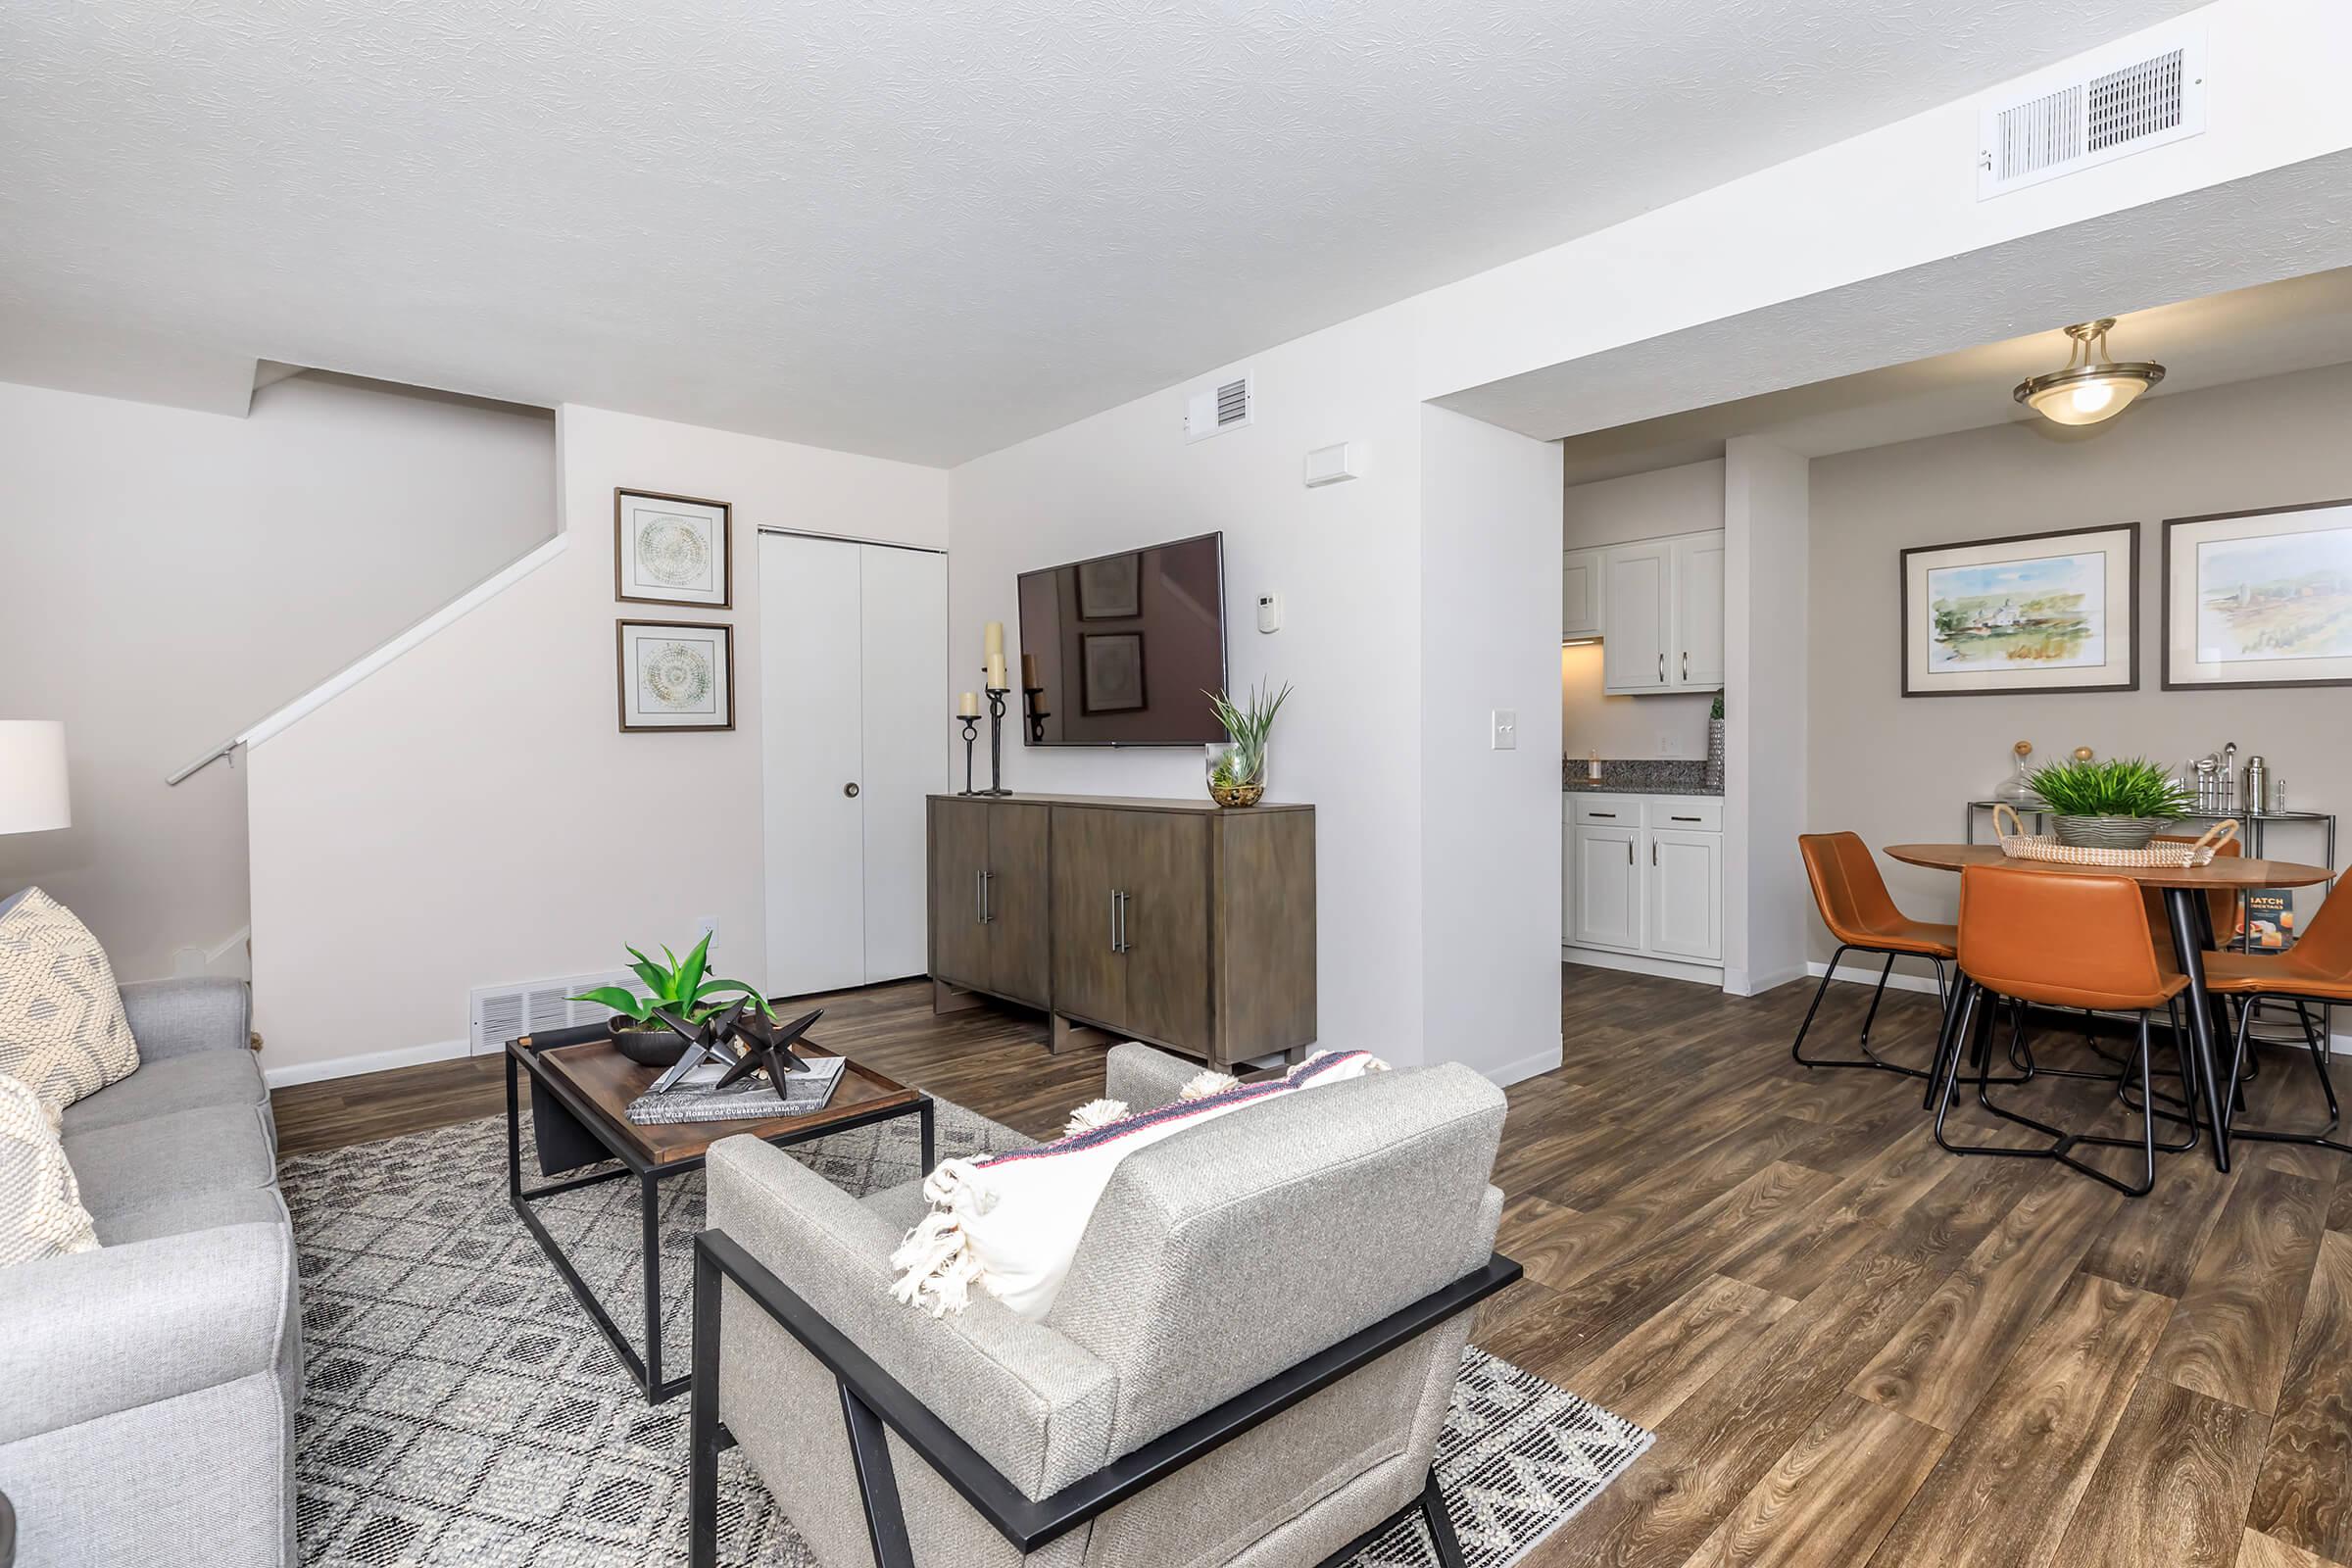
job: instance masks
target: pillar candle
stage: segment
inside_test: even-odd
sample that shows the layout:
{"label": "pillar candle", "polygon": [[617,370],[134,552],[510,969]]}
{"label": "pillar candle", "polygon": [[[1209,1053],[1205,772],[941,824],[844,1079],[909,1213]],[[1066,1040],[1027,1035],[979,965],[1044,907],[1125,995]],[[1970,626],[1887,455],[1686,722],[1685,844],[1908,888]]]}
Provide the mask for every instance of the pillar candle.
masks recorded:
{"label": "pillar candle", "polygon": [[1041,684],[1038,675],[1036,656],[1025,652],[1021,657],[1024,688],[1034,690],[1040,688]]}
{"label": "pillar candle", "polygon": [[977,693],[967,691],[960,694],[957,710],[957,715],[963,717],[977,717],[980,710]]}
{"label": "pillar candle", "polygon": [[1007,689],[1006,663],[1004,654],[1000,651],[989,655],[986,663],[986,680],[989,687],[1000,690]]}
{"label": "pillar candle", "polygon": [[1004,652],[1004,622],[992,621],[985,624],[984,631],[984,655],[990,659],[1001,659]]}

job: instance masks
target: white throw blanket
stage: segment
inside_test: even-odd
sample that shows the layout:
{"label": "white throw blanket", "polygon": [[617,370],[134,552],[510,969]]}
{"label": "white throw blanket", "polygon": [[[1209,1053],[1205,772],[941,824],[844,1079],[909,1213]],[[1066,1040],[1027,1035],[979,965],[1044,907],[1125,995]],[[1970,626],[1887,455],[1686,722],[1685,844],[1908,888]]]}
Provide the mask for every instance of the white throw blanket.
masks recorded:
{"label": "white throw blanket", "polygon": [[936,1316],[964,1309],[974,1286],[993,1295],[1025,1319],[1042,1320],[1051,1308],[1097,1204],[1119,1163],[1129,1153],[1210,1119],[1308,1087],[1387,1070],[1386,1062],[1359,1051],[1319,1053],[1278,1080],[1244,1085],[1223,1074],[1204,1072],[1186,1085],[1178,1102],[1131,1116],[1120,1102],[1096,1101],[1074,1114],[1068,1134],[1058,1141],[973,1160],[947,1160],[927,1177],[922,1193],[933,1210],[909,1232],[889,1261],[901,1273],[892,1295]]}

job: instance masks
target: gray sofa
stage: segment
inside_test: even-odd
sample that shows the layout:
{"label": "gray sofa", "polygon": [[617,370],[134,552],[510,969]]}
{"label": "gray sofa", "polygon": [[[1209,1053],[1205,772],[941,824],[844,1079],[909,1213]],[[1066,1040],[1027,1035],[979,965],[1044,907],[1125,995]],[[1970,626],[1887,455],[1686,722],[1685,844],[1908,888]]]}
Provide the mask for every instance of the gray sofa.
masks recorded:
{"label": "gray sofa", "polygon": [[[890,1298],[889,1253],[924,1207],[917,1182],[856,1200],[778,1150],[748,1136],[722,1140],[709,1153],[710,1221],[1029,1499],[1044,1498],[1489,1263],[1502,1201],[1490,1180],[1505,1110],[1503,1094],[1469,1068],[1450,1064],[1330,1084],[1180,1132],[1124,1159],[1096,1207],[1060,1295],[1044,1322],[1026,1322],[988,1297],[938,1321]],[[915,1568],[1291,1568],[1320,1562],[1422,1497],[1471,1323],[1465,1309],[1027,1555],[893,1431],[886,1442]],[[719,1315],[716,1413],[826,1568],[856,1568],[876,1560],[836,1375],[729,1282]],[[1171,1102],[1200,1066],[1133,1043],[1108,1054],[1105,1094],[1141,1109]]]}
{"label": "gray sofa", "polygon": [[293,1561],[292,1440],[301,1380],[297,1273],[289,1220],[276,1189],[274,1129],[267,1091],[249,1044],[249,992],[241,982],[195,979],[127,984],[122,994],[142,1063],[132,1075],[65,1109],[62,1140],[102,1247],[0,1270],[0,1488],[17,1511],[20,1565],[52,1568],[172,1562],[283,1567]]}

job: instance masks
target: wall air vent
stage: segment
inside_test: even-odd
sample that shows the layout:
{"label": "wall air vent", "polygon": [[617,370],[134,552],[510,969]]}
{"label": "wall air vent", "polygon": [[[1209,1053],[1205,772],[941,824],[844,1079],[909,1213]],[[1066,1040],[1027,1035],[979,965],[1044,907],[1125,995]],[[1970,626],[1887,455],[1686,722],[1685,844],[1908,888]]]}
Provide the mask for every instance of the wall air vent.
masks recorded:
{"label": "wall air vent", "polygon": [[612,1013],[598,1004],[568,1001],[576,993],[602,985],[618,985],[643,995],[644,987],[630,971],[619,970],[472,989],[469,993],[469,1051],[476,1054],[502,1052],[507,1042],[523,1034],[605,1021]]}
{"label": "wall air vent", "polygon": [[1253,416],[1252,377],[1246,374],[1195,391],[1188,396],[1185,428],[1187,442],[1194,442],[1250,425]]}
{"label": "wall air vent", "polygon": [[2086,58],[2062,74],[2030,77],[2027,91],[2006,93],[1983,111],[1979,167],[1979,199],[1984,200],[2201,133],[2205,129],[2206,83],[2204,36],[2199,30]]}

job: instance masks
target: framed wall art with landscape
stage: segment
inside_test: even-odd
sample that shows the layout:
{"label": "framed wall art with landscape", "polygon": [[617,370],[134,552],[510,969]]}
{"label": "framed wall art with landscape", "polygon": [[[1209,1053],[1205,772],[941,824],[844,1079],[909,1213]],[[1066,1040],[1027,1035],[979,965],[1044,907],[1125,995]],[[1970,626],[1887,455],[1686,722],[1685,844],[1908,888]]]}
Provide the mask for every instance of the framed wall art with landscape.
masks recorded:
{"label": "framed wall art with landscape", "polygon": [[725,503],[679,496],[615,489],[615,598],[621,602],[677,605],[710,609],[731,609],[731,506]]}
{"label": "framed wall art with landscape", "polygon": [[2169,519],[2164,525],[2163,683],[2164,689],[2352,685],[2352,501],[2339,501]]}
{"label": "framed wall art with landscape", "polygon": [[671,623],[623,619],[616,623],[619,727],[622,732],[730,730],[734,727],[732,627],[722,624]]}
{"label": "framed wall art with landscape", "polygon": [[1900,555],[1902,695],[1906,697],[2136,690],[2138,683],[2136,632],[2138,522],[2067,530],[1903,550]]}

